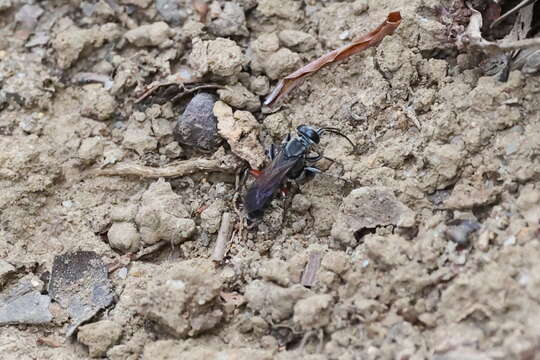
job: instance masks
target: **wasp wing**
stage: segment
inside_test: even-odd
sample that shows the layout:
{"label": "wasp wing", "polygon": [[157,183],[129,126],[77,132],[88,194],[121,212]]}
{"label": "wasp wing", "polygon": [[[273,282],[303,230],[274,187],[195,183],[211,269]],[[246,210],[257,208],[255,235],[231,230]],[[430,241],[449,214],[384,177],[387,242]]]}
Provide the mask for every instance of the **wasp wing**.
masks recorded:
{"label": "wasp wing", "polygon": [[286,158],[282,150],[267,168],[263,170],[262,174],[257,177],[247,191],[244,200],[244,205],[248,213],[262,211],[272,199],[274,195],[281,186],[291,168],[297,163],[298,159],[297,157],[292,157]]}

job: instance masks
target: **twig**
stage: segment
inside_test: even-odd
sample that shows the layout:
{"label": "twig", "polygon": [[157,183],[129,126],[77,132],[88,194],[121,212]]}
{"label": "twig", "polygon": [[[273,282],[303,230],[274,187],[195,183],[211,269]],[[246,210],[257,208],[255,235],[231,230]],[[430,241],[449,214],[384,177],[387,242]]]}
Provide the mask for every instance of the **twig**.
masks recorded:
{"label": "twig", "polygon": [[321,253],[318,251],[313,251],[310,255],[308,262],[302,275],[301,284],[306,287],[312,287],[316,280],[316,276],[319,268],[321,264]]}
{"label": "twig", "polygon": [[132,259],[133,261],[141,259],[141,258],[150,254],[160,249],[166,245],[170,243],[170,242],[163,240],[155,244],[145,248],[143,248],[133,255]]}
{"label": "twig", "polygon": [[140,102],[149,96],[161,87],[168,86],[177,85],[179,88],[185,90],[174,96],[171,100],[173,103],[177,101],[181,98],[192,93],[200,90],[209,89],[215,89],[224,88],[224,86],[216,84],[205,84],[188,88],[186,88],[183,82],[183,79],[179,78],[179,79],[168,81],[166,81],[152,85],[141,95],[135,100],[135,104]]}
{"label": "twig", "polygon": [[180,177],[202,171],[234,173],[235,169],[228,166],[222,165],[220,160],[216,159],[206,159],[200,158],[181,161],[161,168],[152,167],[131,163],[119,164],[114,167],[105,169],[96,169],[91,171],[89,175],[106,176],[137,176],[145,178],[176,177]]}
{"label": "twig", "polygon": [[421,125],[412,106],[413,105],[407,105],[409,106],[403,105],[402,108],[406,116],[414,125],[417,129],[421,130]]}
{"label": "twig", "polygon": [[299,347],[301,351],[304,351],[305,346],[310,338],[315,335],[316,335],[313,329],[305,333],[300,343]]}
{"label": "twig", "polygon": [[45,345],[53,348],[57,348],[62,347],[62,343],[59,341],[51,337],[39,337],[36,341],[37,344],[40,345]]}
{"label": "twig", "polygon": [[232,233],[232,217],[230,212],[225,212],[222,214],[222,218],[220,227],[213,252],[212,259],[217,262],[221,262],[225,255],[226,249]]}
{"label": "twig", "polygon": [[176,95],[170,101],[174,103],[183,97],[197,91],[207,89],[220,89],[225,88],[224,86],[216,84],[204,84],[206,85],[195,86],[195,87],[184,90],[183,92]]}
{"label": "twig", "polygon": [[159,83],[152,85],[150,85],[148,89],[141,94],[134,102],[136,104],[140,102],[149,96],[153,93],[159,88],[165,86],[172,85],[176,85],[180,86],[182,85],[175,81],[166,81],[168,82]]}
{"label": "twig", "polygon": [[109,76],[101,74],[89,72],[80,72],[73,75],[72,82],[77,84],[98,83],[102,84],[107,91],[112,87],[113,83],[112,79]]}

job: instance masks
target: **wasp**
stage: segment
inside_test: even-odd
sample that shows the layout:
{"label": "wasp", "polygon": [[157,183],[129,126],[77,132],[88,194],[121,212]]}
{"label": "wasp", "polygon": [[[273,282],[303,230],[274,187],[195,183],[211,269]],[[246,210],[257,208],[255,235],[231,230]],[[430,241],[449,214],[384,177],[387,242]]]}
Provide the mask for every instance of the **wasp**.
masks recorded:
{"label": "wasp", "polygon": [[253,221],[263,216],[265,210],[279,191],[290,180],[308,180],[323,171],[312,165],[324,157],[318,153],[311,155],[312,147],[320,142],[321,135],[327,132],[339,135],[345,138],[354,147],[354,143],[346,136],[340,132],[338,128],[326,127],[317,129],[311,126],[305,125],[301,125],[296,128],[297,136],[293,138],[289,133],[278,148],[273,143],[266,152],[271,161],[269,165],[261,171],[252,170],[250,173],[255,176],[255,180],[248,189],[244,197],[244,207],[248,221]]}

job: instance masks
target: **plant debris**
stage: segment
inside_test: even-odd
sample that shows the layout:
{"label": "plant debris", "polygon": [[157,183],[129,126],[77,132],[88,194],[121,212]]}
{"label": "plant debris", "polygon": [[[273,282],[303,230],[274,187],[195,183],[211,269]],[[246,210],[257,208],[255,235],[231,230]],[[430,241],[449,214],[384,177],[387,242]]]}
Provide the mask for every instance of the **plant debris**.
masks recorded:
{"label": "plant debris", "polygon": [[280,99],[282,98],[292,90],[306,77],[316,72],[325,66],[345,59],[352,55],[374,46],[378,45],[383,38],[392,34],[399,25],[401,21],[401,16],[399,11],[389,13],[386,20],[374,30],[367,34],[359,37],[349,44],[324,55],[302,67],[279,81],[277,85],[270,95],[264,100],[264,105],[271,107]]}
{"label": "plant debris", "polygon": [[231,237],[233,228],[232,217],[231,212],[224,212],[222,215],[222,219],[218,235],[216,241],[214,251],[211,259],[217,262],[221,262],[225,255],[228,243]]}
{"label": "plant debris", "polygon": [[319,270],[321,263],[321,253],[317,251],[313,251],[310,255],[304,271],[302,275],[301,281],[302,285],[309,288],[314,285],[317,278],[317,274]]}
{"label": "plant debris", "polygon": [[494,55],[501,53],[530,48],[532,47],[536,48],[540,48],[540,38],[521,39],[517,39],[513,41],[505,39],[501,41],[489,41],[484,38],[481,33],[481,29],[483,25],[482,14],[469,4],[467,5],[472,12],[469,24],[465,32],[460,39],[462,45],[479,48],[486,53]]}

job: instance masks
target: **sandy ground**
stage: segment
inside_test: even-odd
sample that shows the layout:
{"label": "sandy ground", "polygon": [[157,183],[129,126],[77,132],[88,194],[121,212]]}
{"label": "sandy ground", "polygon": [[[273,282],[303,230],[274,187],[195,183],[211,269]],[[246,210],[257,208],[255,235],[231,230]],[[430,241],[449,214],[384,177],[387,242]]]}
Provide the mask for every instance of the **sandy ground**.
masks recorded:
{"label": "sandy ground", "polygon": [[[438,21],[433,9],[442,2],[433,0],[336,1],[242,0],[213,2],[201,24],[201,2],[158,0],[40,2],[31,6],[20,0],[0,0],[0,284],[3,298],[25,281],[48,300],[48,280],[55,256],[80,250],[94,251],[107,267],[113,291],[113,304],[101,310],[66,340],[71,318],[58,300],[49,304],[50,317],[39,324],[0,325],[0,351],[2,359],[341,359],[537,359],[540,352],[540,162],[539,79],[513,71],[506,83],[481,74],[478,54],[458,53],[445,38],[445,26]],[[337,162],[323,160],[318,164],[332,176],[319,176],[284,199],[276,199],[257,228],[241,230],[235,210],[235,172],[245,165],[264,166],[263,149],[302,124],[338,127],[358,145],[355,151],[340,137],[324,136],[319,149]],[[271,115],[260,104],[280,76],[376,27],[393,10],[400,10],[404,20],[394,35],[368,51],[310,77]],[[171,95],[160,89],[139,103],[134,102],[153,81],[166,81],[170,74],[226,87],[205,90],[219,119],[221,134],[179,146],[172,133],[194,92],[172,103],[171,97],[184,90],[173,87]],[[95,171],[125,164],[159,167],[195,158],[211,159],[215,170],[162,179],[137,176],[99,176]],[[223,211],[233,213],[235,231],[223,264],[210,261]],[[316,268],[313,286],[304,287],[306,266]],[[212,104],[219,97],[219,110]]]}

